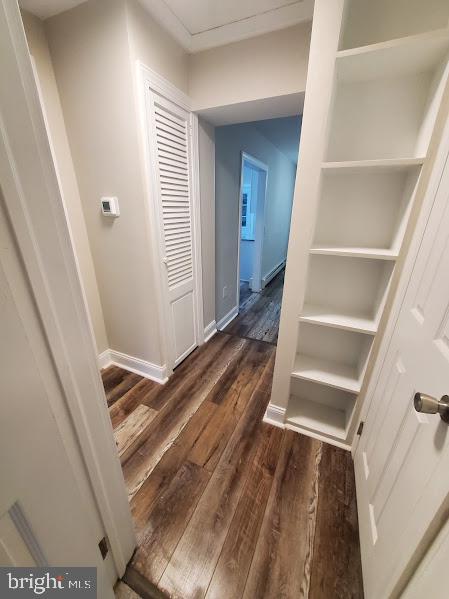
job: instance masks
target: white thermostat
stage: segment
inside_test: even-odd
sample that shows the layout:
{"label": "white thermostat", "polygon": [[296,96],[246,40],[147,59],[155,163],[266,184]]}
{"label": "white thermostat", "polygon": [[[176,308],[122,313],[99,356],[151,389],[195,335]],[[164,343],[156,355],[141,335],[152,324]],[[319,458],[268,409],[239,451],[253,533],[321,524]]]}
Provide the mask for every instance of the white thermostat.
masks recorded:
{"label": "white thermostat", "polygon": [[108,216],[114,217],[118,217],[120,214],[119,206],[117,197],[101,197],[101,207],[103,215]]}

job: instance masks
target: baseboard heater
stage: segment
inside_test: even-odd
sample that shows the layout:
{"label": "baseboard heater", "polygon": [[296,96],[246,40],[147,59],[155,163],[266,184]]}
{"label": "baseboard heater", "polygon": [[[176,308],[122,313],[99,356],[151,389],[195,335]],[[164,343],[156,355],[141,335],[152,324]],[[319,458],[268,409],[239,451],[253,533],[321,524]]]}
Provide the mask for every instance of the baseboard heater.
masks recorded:
{"label": "baseboard heater", "polygon": [[284,259],[268,273],[262,278],[262,284],[263,288],[284,268],[286,263],[286,259]]}

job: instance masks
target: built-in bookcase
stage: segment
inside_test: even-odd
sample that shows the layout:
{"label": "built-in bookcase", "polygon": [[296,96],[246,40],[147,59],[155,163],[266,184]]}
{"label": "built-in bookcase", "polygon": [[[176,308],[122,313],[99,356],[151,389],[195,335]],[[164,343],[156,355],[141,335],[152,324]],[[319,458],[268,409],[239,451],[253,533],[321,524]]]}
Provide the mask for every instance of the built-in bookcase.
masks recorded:
{"label": "built-in bookcase", "polygon": [[442,95],[448,80],[449,34],[449,3],[445,0],[430,0],[426,3],[409,0],[345,0],[316,0],[302,138],[279,341],[271,405],[284,410],[284,424],[291,428],[349,448],[354,434],[354,415],[376,335],[383,315],[396,262],[401,254],[402,245],[419,185],[421,171],[426,160]]}

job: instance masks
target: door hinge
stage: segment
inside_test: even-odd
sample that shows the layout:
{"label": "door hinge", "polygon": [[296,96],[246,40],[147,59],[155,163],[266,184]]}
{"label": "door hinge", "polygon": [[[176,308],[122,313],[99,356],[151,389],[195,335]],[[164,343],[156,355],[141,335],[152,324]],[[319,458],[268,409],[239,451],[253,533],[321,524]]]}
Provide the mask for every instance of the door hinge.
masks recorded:
{"label": "door hinge", "polygon": [[103,560],[105,559],[108,553],[109,549],[109,544],[108,539],[106,536],[102,538],[98,544],[99,549],[102,556]]}
{"label": "door hinge", "polygon": [[362,420],[359,424],[357,431],[357,435],[360,436],[361,436],[361,435],[363,431],[364,426],[364,422]]}

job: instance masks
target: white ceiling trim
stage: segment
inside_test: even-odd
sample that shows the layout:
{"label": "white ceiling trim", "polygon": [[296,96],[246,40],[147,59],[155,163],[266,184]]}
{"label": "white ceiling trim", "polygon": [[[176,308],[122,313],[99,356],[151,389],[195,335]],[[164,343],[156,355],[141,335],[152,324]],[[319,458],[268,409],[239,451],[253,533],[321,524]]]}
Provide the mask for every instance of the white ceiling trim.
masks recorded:
{"label": "white ceiling trim", "polygon": [[174,38],[187,52],[192,53],[254,37],[268,32],[282,29],[312,19],[314,0],[303,0],[257,15],[194,34],[190,33],[184,25],[166,4],[164,0],[139,0],[148,11]]}

